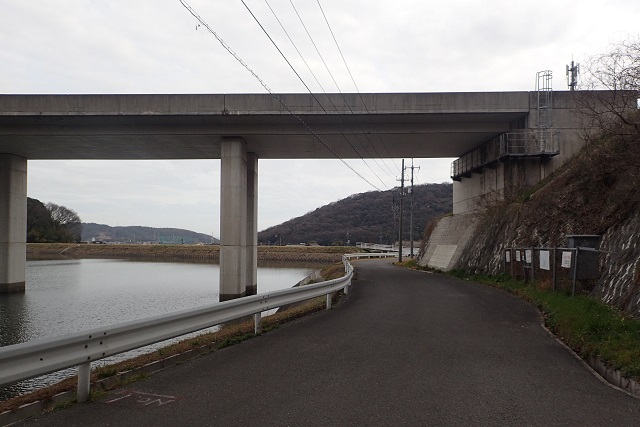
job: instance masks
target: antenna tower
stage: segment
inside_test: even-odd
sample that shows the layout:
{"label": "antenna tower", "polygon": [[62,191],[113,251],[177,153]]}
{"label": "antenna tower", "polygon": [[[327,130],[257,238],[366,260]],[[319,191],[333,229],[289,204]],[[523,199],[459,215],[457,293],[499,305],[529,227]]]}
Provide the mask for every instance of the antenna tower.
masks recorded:
{"label": "antenna tower", "polygon": [[566,73],[567,83],[570,90],[570,91],[574,91],[577,85],[577,80],[579,72],[579,64],[574,64],[574,62],[572,59],[570,67],[568,64],[566,67]]}

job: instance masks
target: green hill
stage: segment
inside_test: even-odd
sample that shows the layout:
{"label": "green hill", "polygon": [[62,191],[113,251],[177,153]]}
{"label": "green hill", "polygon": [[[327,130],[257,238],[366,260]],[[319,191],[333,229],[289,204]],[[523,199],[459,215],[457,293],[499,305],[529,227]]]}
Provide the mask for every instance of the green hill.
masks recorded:
{"label": "green hill", "polygon": [[[82,241],[90,241],[94,240],[104,242],[136,243],[151,242],[184,244],[207,243],[212,243],[212,236],[183,229],[169,228],[157,228],[141,226],[120,226],[114,227],[102,224],[90,223],[82,223]],[[218,243],[218,239],[213,239],[213,243]]]}
{"label": "green hill", "polygon": [[[281,224],[266,229],[258,233],[258,241],[262,244],[294,244],[316,242],[321,245],[339,245],[358,242],[382,243],[389,244],[398,239],[398,213],[393,206],[399,207],[400,188],[386,191],[375,191],[357,194],[321,207],[300,217],[292,219]],[[414,186],[413,236],[417,241],[421,238],[423,229],[429,220],[452,211],[452,183],[428,184]],[[403,222],[404,239],[409,240],[410,201],[412,196],[405,194]]]}

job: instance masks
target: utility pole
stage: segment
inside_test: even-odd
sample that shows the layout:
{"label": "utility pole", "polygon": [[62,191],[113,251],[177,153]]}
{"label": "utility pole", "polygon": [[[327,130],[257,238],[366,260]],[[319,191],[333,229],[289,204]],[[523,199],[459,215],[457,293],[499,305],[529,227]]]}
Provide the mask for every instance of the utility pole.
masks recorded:
{"label": "utility pole", "polygon": [[399,251],[398,262],[400,263],[402,262],[402,258],[403,238],[402,240],[403,232],[403,208],[404,186],[404,169],[405,171],[404,163],[404,159],[402,159],[401,180],[400,206],[399,227]]}
{"label": "utility pole", "polygon": [[391,234],[392,238],[391,239],[391,248],[392,250],[394,245],[393,241],[394,237],[397,231],[396,229],[397,219],[397,215],[399,210],[399,206],[395,204],[395,195],[392,194],[392,203],[393,223],[393,229]]}
{"label": "utility pole", "polygon": [[411,193],[410,202],[410,256],[412,260],[414,256],[413,239],[413,215],[414,183],[414,169],[420,169],[420,167],[414,167],[413,162],[413,157],[412,162],[410,169],[411,169],[411,184],[410,195]]}

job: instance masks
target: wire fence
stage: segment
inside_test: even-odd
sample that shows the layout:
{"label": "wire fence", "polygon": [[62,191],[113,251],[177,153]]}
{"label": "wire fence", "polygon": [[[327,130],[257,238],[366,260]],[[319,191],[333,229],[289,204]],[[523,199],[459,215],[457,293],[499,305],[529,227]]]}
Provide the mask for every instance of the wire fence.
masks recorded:
{"label": "wire fence", "polygon": [[535,281],[544,287],[569,292],[573,295],[580,293],[589,292],[593,289],[600,274],[599,267],[599,254],[602,252],[594,248],[584,247],[567,248],[561,247],[512,247],[504,250],[502,257],[504,272],[517,280],[523,280],[527,283]]}

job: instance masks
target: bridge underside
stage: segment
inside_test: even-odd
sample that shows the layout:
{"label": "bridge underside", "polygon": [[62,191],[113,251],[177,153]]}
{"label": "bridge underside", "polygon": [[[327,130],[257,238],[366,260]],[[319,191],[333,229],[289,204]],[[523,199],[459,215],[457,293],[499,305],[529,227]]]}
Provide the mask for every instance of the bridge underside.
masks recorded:
{"label": "bridge underside", "polygon": [[478,114],[430,114],[330,117],[335,121],[331,124],[326,116],[306,116],[303,123],[292,117],[272,116],[214,117],[154,116],[126,117],[48,117],[0,117],[0,152],[14,154],[31,159],[220,159],[223,138],[240,137],[246,141],[247,151],[256,153],[263,159],[321,159],[348,158],[456,157],[486,141],[511,129],[525,116],[521,113]]}
{"label": "bridge underside", "polygon": [[457,157],[490,139],[513,128],[522,128],[530,109],[530,94],[526,92],[503,93],[374,94],[352,95],[278,95],[284,106],[271,95],[0,95],[0,153],[10,153],[30,159],[210,159],[221,158],[221,144],[225,137],[240,137],[245,141],[247,150],[264,159],[318,159],[374,157],[389,158],[414,157]]}
{"label": "bridge underside", "polygon": [[258,159],[299,159],[437,157],[457,157],[506,131],[526,127],[531,104],[529,92],[485,93],[278,95],[278,99],[269,95],[0,95],[0,292],[24,290],[25,275],[27,159],[221,159],[221,299],[228,299],[256,292],[257,192]]}

